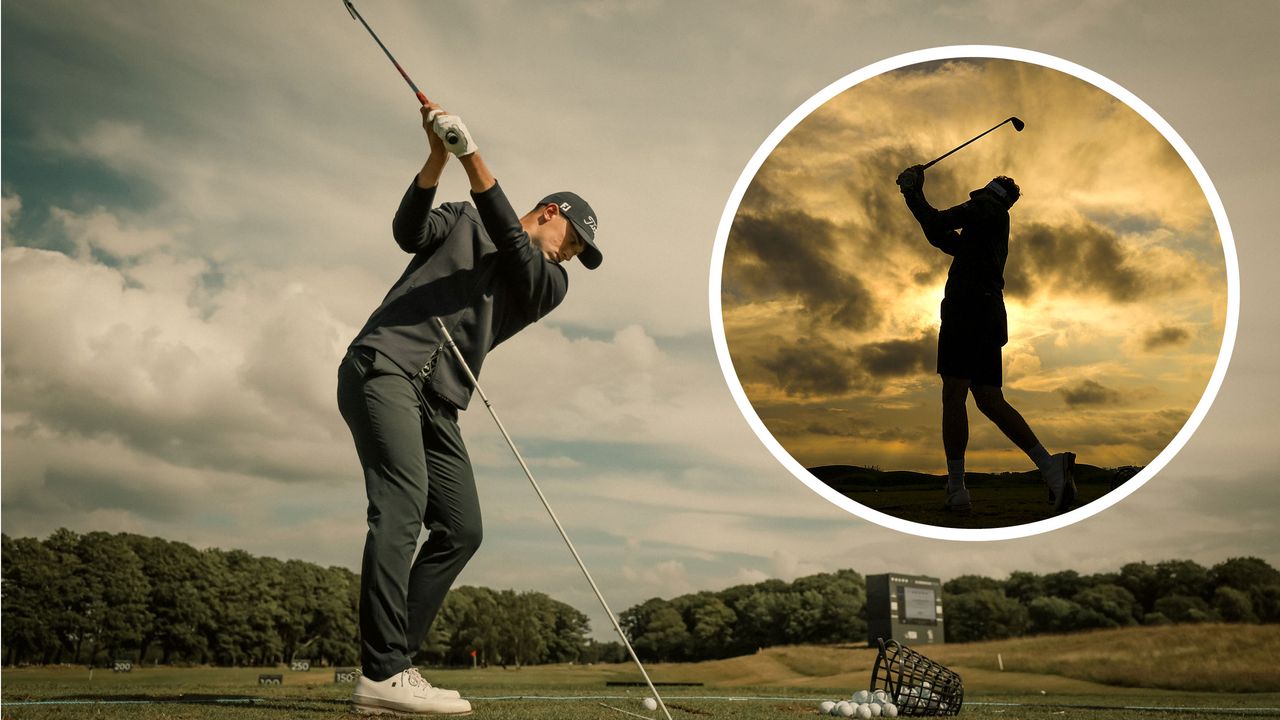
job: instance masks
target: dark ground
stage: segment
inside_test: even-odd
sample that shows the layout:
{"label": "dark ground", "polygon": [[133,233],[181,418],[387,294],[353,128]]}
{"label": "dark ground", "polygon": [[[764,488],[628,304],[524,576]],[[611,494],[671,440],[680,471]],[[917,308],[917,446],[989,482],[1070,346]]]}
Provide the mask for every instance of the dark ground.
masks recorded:
{"label": "dark ground", "polygon": [[[1053,516],[1047,489],[1038,472],[998,473],[967,473],[965,482],[970,491],[972,511],[967,517],[944,511],[946,476],[903,471],[883,471],[855,466],[831,465],[807,469],[818,479],[857,503],[900,519],[934,526],[979,529],[1007,527],[1039,521]],[[1111,492],[1116,470],[1077,463],[1075,470],[1077,493],[1076,508],[1094,501]]]}

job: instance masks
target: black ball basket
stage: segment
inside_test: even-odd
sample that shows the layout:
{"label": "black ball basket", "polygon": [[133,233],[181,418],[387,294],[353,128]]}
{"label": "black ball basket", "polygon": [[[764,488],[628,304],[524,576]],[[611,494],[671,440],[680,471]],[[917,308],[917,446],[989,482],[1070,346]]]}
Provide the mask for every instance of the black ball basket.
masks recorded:
{"label": "black ball basket", "polygon": [[871,690],[882,690],[889,695],[901,716],[946,716],[959,714],[963,701],[963,682],[957,673],[896,641],[879,638],[879,650],[873,671]]}

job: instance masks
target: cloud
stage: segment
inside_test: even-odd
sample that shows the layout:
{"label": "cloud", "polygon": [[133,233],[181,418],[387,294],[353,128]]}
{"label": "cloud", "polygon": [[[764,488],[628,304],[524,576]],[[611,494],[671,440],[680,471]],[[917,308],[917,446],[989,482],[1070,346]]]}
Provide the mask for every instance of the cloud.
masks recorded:
{"label": "cloud", "polygon": [[876,325],[880,318],[872,295],[859,277],[843,270],[833,260],[838,231],[834,224],[791,208],[761,216],[745,214],[735,218],[726,255],[725,284],[727,296],[750,298],[754,300],[778,296],[798,296],[805,305],[805,321],[817,325],[834,324],[848,329],[865,330]]}
{"label": "cloud", "polygon": [[859,367],[874,377],[882,378],[901,377],[929,371],[936,356],[937,333],[930,331],[923,331],[918,337],[906,339],[895,339],[866,344],[859,347],[856,352],[859,362]]}
{"label": "cloud", "polygon": [[1085,379],[1073,385],[1064,386],[1056,390],[1069,406],[1118,404],[1121,400],[1121,395],[1116,391],[1090,379]]}
{"label": "cloud", "polygon": [[780,347],[771,358],[762,361],[763,366],[775,375],[779,385],[785,393],[802,397],[836,395],[844,394],[860,383],[861,374],[860,369],[845,350],[819,338],[803,338],[797,343]]}
{"label": "cloud", "polygon": [[1163,325],[1147,332],[1143,338],[1143,349],[1153,351],[1168,347],[1180,345],[1190,340],[1192,335],[1192,329],[1182,326]]}

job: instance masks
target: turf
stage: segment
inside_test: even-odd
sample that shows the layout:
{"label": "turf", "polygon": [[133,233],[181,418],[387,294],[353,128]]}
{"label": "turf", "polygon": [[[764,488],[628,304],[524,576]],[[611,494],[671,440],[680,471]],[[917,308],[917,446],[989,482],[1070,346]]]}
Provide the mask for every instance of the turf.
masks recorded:
{"label": "turf", "polygon": [[[994,720],[1085,718],[1120,720],[1155,718],[1203,719],[1239,716],[1280,716],[1280,627],[1214,625],[1144,628],[918,648],[962,674],[966,687],[966,703],[960,717]],[[297,673],[277,668],[138,668],[128,674],[74,667],[4,669],[1,679],[2,718],[61,718],[235,720],[266,718],[357,718],[346,703],[352,686],[334,683],[330,668]],[[662,688],[675,719],[693,720],[816,717],[819,700],[844,698],[868,685],[875,652],[859,646],[795,646],[774,648],[749,656],[692,664],[657,664],[647,667],[656,682],[702,682],[703,686]],[[639,680],[633,665],[556,665],[515,669],[429,670],[425,674],[439,685],[457,688],[473,701],[477,719],[628,718],[600,702],[650,718],[659,714],[642,709],[643,687],[608,687],[605,682]],[[274,687],[256,685],[259,672],[282,673],[285,684]],[[213,698],[242,701],[213,703]]]}

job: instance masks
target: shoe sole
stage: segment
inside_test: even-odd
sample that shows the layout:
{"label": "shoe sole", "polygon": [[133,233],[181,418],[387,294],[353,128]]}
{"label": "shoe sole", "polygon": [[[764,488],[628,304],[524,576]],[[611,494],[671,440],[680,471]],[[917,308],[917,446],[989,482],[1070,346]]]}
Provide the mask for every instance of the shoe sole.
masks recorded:
{"label": "shoe sole", "polygon": [[1074,468],[1076,457],[1075,453],[1065,453],[1063,470],[1064,480],[1061,497],[1057,498],[1054,509],[1059,514],[1068,510],[1076,498],[1077,490],[1074,480]]}
{"label": "shoe sole", "polygon": [[364,705],[351,701],[352,708],[359,714],[372,715],[419,716],[425,716],[436,715],[454,717],[464,717],[472,714],[473,710],[453,713],[429,711],[413,711],[373,705]]}

